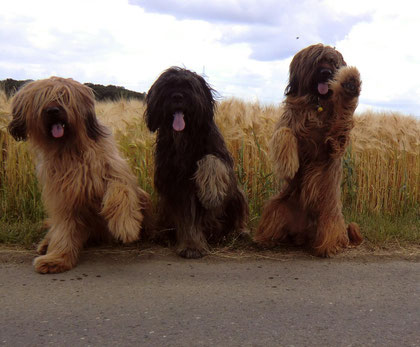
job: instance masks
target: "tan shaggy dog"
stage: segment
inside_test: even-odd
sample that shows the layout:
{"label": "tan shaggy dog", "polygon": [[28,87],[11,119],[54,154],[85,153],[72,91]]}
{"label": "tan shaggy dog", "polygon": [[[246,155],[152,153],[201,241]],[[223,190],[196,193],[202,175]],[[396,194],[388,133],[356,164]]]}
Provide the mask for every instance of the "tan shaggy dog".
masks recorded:
{"label": "tan shaggy dog", "polygon": [[273,245],[279,242],[289,241],[297,245],[305,245],[312,249],[315,255],[327,257],[350,244],[359,244],[363,240],[356,223],[346,226],[344,221],[340,196],[340,187],[342,176],[342,159],[349,141],[349,134],[353,126],[353,114],[357,106],[361,87],[360,75],[356,68],[347,66],[341,54],[331,47],[318,44],[307,47],[296,54],[290,65],[290,79],[285,93],[284,110],[272,137],[270,145],[275,174],[286,182],[281,192],[266,204],[255,237],[255,241],[264,245]]}
{"label": "tan shaggy dog", "polygon": [[50,229],[38,247],[38,253],[43,254],[34,260],[35,270],[41,273],[57,273],[71,269],[76,265],[79,252],[87,241],[99,241],[107,238],[109,234],[125,243],[138,240],[143,220],[143,213],[150,205],[148,194],[137,187],[136,179],[125,160],[121,158],[113,138],[108,129],[98,122],[95,113],[93,92],[90,88],[70,79],[51,77],[51,78],[27,83],[14,97],[12,103],[12,121],[9,125],[9,131],[16,140],[29,140],[37,156],[37,175],[43,187],[42,196],[48,215],[47,223]]}

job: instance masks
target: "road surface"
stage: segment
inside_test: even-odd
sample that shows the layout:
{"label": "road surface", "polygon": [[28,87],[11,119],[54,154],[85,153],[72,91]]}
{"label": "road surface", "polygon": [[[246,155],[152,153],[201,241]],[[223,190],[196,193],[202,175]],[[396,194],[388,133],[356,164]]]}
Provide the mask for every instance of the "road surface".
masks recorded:
{"label": "road surface", "polygon": [[420,263],[418,255],[407,260],[403,257],[347,256],[325,259],[314,258],[303,253],[274,257],[265,255],[247,256],[237,253],[217,254],[198,260],[186,260],[175,256],[171,251],[95,249],[84,251],[77,267],[69,272],[53,275],[42,275],[35,273],[31,264],[34,253],[0,248],[0,345],[11,346],[289,346],[420,346]]}

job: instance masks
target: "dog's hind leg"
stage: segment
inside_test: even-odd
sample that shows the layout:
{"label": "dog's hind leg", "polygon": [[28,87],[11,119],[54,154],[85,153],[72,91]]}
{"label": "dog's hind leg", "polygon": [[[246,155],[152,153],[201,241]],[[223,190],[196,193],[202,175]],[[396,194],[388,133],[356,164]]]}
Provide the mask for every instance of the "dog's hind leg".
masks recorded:
{"label": "dog's hind leg", "polygon": [[259,224],[254,236],[254,241],[265,246],[273,246],[278,242],[284,241],[288,235],[288,228],[293,224],[293,214],[285,200],[281,196],[277,196],[269,200],[264,208]]}
{"label": "dog's hind leg", "polygon": [[81,224],[77,223],[74,219],[68,219],[60,222],[59,224],[53,225],[47,235],[48,239],[47,254],[35,258],[34,263],[35,270],[40,273],[60,273],[71,269],[76,265],[79,253],[83,246],[89,235]]}
{"label": "dog's hind leg", "polygon": [[363,238],[360,232],[360,229],[357,223],[352,222],[347,226],[347,230],[349,239],[351,245],[355,246],[359,245],[363,242]]}
{"label": "dog's hind leg", "polygon": [[249,214],[248,204],[245,196],[242,190],[236,187],[236,188],[230,198],[228,203],[224,209],[224,222],[227,228],[227,231],[235,231],[238,236],[248,236],[250,232],[247,226]]}
{"label": "dog's hind leg", "polygon": [[38,254],[43,255],[47,253],[47,251],[51,235],[51,222],[49,218],[45,219],[43,225],[42,229],[47,230],[49,230],[48,231],[44,237],[39,243],[37,247],[37,252]]}
{"label": "dog's hind leg", "polygon": [[113,236],[125,243],[134,242],[139,238],[141,229],[141,224],[143,220],[142,208],[142,204],[139,200],[137,192],[129,187],[125,184],[115,181],[109,182],[109,183],[102,202],[102,209],[100,214],[104,217],[108,224],[108,228]]}
{"label": "dog's hind leg", "polygon": [[51,234],[50,236],[51,231],[48,231],[44,238],[41,240],[37,247],[37,253],[41,255],[43,255],[47,253],[48,248],[50,240]]}

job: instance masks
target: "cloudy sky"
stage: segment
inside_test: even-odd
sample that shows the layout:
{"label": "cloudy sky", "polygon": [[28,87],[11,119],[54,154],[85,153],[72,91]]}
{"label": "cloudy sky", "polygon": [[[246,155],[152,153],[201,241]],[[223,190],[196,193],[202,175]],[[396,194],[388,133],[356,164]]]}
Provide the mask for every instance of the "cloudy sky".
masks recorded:
{"label": "cloudy sky", "polygon": [[15,0],[0,2],[0,79],[38,79],[53,76],[71,77],[81,82],[119,85],[135,91],[146,92],[162,71],[173,65],[182,66],[205,75],[208,81],[219,93],[221,97],[235,97],[250,101],[276,104],[281,102],[288,77],[288,66],[294,54],[308,45],[321,42],[336,47],[343,55],[348,64],[358,67],[364,81],[358,112],[368,109],[397,111],[420,117],[420,11],[416,1],[408,0],[391,1],[383,0],[198,0]]}

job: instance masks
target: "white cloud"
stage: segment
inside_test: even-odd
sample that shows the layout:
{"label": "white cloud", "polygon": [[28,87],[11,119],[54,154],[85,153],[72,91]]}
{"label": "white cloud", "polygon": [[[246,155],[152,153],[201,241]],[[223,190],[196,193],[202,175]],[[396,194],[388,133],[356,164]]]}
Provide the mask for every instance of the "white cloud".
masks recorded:
{"label": "white cloud", "polygon": [[420,30],[420,18],[418,14],[417,5],[411,1],[403,1],[391,6],[391,2],[381,2],[369,10],[375,9],[370,22],[356,24],[343,41],[337,42],[337,47],[343,54],[349,64],[357,66],[361,73],[363,81],[363,87],[361,101],[364,104],[362,108],[374,108],[387,109],[420,115],[420,46],[416,44],[418,34]]}
{"label": "white cloud", "polygon": [[[182,0],[173,0],[169,2],[165,0],[130,0],[130,4],[135,4],[151,12],[169,14],[179,19],[193,19],[206,21],[214,23],[258,24],[267,24],[277,22],[279,16],[283,10],[296,3],[292,0],[240,0],[215,0],[211,1],[201,0],[188,1]],[[312,0],[305,0],[301,3],[307,2]]]}
{"label": "white cloud", "polygon": [[147,11],[163,13],[171,15],[178,19],[190,19],[208,21],[217,24],[223,33],[221,40],[224,44],[241,43],[247,43],[251,49],[250,58],[258,60],[267,61],[286,59],[301,49],[310,44],[321,42],[328,44],[334,44],[337,40],[342,39],[354,24],[369,19],[366,15],[343,14],[339,9],[336,10],[317,0],[305,0],[301,1],[285,0],[253,0],[237,1],[233,0],[215,1],[197,0],[189,3],[184,0],[176,0],[169,2],[162,0],[149,1],[145,0],[131,0],[131,3],[140,5]]}
{"label": "white cloud", "polygon": [[172,65],[184,66],[199,73],[205,72],[209,82],[222,95],[273,103],[282,101],[290,60],[297,51],[310,44],[322,42],[336,46],[343,54],[347,62],[360,68],[363,81],[361,107],[388,108],[420,115],[420,49],[415,35],[420,31],[420,17],[414,3],[406,0],[394,2],[356,0],[350,1],[325,0],[321,1],[237,0],[194,1],[176,0],[170,2],[161,0],[112,0],[108,1],[76,0],[69,2],[50,0],[16,0],[2,3],[0,13],[0,78],[35,79],[57,75],[74,78],[82,82],[120,85],[133,90],[146,91],[161,72]]}

